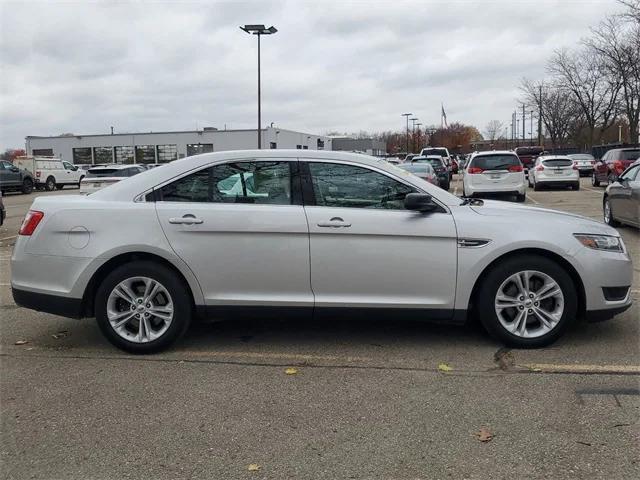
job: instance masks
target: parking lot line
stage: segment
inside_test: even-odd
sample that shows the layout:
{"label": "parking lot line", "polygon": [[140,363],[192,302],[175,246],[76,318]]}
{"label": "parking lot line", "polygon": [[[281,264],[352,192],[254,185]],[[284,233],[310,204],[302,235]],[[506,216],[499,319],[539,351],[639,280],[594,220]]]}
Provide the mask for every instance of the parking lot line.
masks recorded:
{"label": "parking lot line", "polygon": [[0,238],[0,241],[10,240],[18,237],[16,236],[18,235],[16,235],[8,237]]}
{"label": "parking lot line", "polygon": [[601,365],[579,364],[554,364],[533,363],[529,364],[523,364],[518,366],[527,368],[535,372],[548,373],[566,373],[589,374],[631,374],[633,375],[640,374],[640,366],[636,365]]}

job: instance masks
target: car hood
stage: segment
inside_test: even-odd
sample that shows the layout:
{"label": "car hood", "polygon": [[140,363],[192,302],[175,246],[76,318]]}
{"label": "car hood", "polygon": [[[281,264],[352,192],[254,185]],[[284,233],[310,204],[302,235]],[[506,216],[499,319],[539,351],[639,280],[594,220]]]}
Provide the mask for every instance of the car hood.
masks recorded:
{"label": "car hood", "polygon": [[475,212],[480,215],[492,217],[511,217],[518,222],[531,222],[538,223],[547,228],[551,228],[554,223],[559,222],[567,226],[571,225],[576,233],[596,233],[607,235],[619,236],[619,233],[614,229],[606,224],[581,215],[545,208],[509,203],[509,202],[490,200],[484,200],[482,205],[471,205],[471,209]]}

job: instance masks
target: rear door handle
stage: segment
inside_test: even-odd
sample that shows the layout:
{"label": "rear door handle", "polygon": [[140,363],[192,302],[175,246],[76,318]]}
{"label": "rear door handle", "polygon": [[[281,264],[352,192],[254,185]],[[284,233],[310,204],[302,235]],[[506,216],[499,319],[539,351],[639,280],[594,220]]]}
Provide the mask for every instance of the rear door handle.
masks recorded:
{"label": "rear door handle", "polygon": [[168,222],[171,224],[180,224],[187,225],[198,224],[202,224],[203,220],[195,217],[195,216],[191,214],[187,214],[180,218],[173,217],[175,218],[169,218]]}
{"label": "rear door handle", "polygon": [[323,222],[319,222],[317,225],[318,227],[331,228],[347,228],[351,226],[351,223],[345,222],[342,218],[338,217],[334,217],[327,221]]}

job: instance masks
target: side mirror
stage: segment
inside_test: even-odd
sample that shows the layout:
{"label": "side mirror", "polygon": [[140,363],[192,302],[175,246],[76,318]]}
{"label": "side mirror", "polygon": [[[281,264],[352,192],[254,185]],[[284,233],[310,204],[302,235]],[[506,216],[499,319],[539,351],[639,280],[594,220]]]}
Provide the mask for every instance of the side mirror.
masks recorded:
{"label": "side mirror", "polygon": [[428,194],[422,193],[411,193],[407,194],[404,200],[404,205],[405,209],[425,213],[434,211],[439,208],[437,204],[433,202],[432,196]]}

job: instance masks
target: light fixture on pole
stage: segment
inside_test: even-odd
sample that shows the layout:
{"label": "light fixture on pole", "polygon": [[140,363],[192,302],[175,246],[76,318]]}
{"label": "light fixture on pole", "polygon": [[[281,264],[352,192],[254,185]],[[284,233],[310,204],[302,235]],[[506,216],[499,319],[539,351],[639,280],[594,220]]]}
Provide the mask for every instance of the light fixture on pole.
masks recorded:
{"label": "light fixture on pole", "polygon": [[406,118],[406,154],[410,153],[409,152],[409,117],[414,114],[410,113],[404,113],[400,116],[405,116]]}
{"label": "light fixture on pole", "polygon": [[240,26],[239,28],[249,34],[256,35],[258,40],[258,117],[258,127],[257,131],[258,139],[258,149],[261,149],[261,73],[261,59],[260,55],[261,51],[260,46],[261,46],[260,37],[263,35],[269,35],[277,33],[277,29],[273,26],[266,28],[265,25],[258,24],[256,25],[248,25]]}

